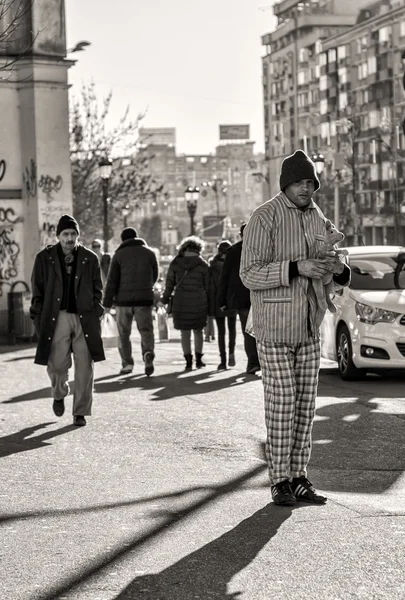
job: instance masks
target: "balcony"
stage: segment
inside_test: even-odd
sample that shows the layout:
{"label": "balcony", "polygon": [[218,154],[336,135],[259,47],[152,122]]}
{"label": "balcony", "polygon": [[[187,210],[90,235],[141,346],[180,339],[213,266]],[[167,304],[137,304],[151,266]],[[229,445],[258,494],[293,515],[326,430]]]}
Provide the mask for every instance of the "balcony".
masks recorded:
{"label": "balcony", "polygon": [[283,38],[297,29],[308,28],[343,26],[351,27],[355,22],[355,17],[351,16],[347,16],[326,14],[303,14],[298,17],[294,17],[289,19],[279,25],[274,32],[262,36],[262,45],[269,45]]}

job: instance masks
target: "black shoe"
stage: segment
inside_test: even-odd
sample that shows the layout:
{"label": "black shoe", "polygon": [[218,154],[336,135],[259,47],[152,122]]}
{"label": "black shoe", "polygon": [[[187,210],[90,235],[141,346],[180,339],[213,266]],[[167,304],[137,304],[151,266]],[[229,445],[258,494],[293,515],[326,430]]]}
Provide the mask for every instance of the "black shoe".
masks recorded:
{"label": "black shoe", "polygon": [[64,400],[63,398],[61,399],[54,399],[53,404],[53,411],[56,416],[60,417],[64,414],[65,410]]}
{"label": "black shoe", "polygon": [[235,357],[234,353],[229,353],[228,365],[231,367],[234,367],[236,364]]}
{"label": "black shoe", "polygon": [[304,476],[301,476],[297,478],[293,478],[291,484],[291,488],[294,495],[297,500],[315,504],[324,504],[327,502],[327,498],[318,494],[310,481]]}
{"label": "black shoe", "polygon": [[85,417],[80,415],[75,415],[73,421],[73,425],[78,426],[84,426],[86,425],[86,421]]}
{"label": "black shoe", "polygon": [[144,356],[145,366],[145,374],[148,376],[152,375],[154,371],[154,363],[153,365],[154,356],[152,352],[148,351],[149,352],[145,352]]}
{"label": "black shoe", "polygon": [[183,356],[186,360],[186,365],[185,370],[192,370],[193,358],[192,354],[187,354]]}
{"label": "black shoe", "polygon": [[289,506],[294,506],[297,502],[296,498],[293,493],[288,480],[285,480],[281,482],[270,487],[273,501],[276,505]]}
{"label": "black shoe", "polygon": [[197,370],[199,368],[205,367],[206,365],[202,360],[202,358],[203,354],[201,353],[196,352],[196,366]]}
{"label": "black shoe", "polygon": [[222,362],[218,365],[217,370],[227,370],[227,366],[226,363]]}
{"label": "black shoe", "polygon": [[246,374],[253,375],[254,375],[258,372],[262,370],[261,369],[260,365],[256,365],[252,366],[249,366],[246,370]]}

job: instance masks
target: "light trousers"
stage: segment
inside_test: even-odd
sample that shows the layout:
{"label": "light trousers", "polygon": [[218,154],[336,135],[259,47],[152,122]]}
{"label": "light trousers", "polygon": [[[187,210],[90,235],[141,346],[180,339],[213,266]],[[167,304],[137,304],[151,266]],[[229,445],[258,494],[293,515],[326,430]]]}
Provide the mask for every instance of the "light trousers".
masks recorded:
{"label": "light trousers", "polygon": [[116,306],[116,318],[117,326],[120,338],[119,345],[119,350],[123,367],[134,364],[131,339],[132,324],[134,319],[141,337],[141,351],[143,360],[146,352],[150,352],[154,355],[154,335],[152,311],[153,306]]}
{"label": "light trousers", "polygon": [[275,484],[285,480],[307,475],[307,465],[311,454],[312,429],[315,413],[315,403],[317,392],[320,361],[320,344],[317,339],[297,344],[270,343],[257,341],[257,346],[264,388],[265,417],[267,432],[265,451],[268,464],[270,483]]}
{"label": "light trousers", "polygon": [[70,391],[68,382],[69,376],[68,372],[72,365],[72,352],[74,359],[74,385],[72,415],[90,416],[93,398],[94,372],[94,364],[88,348],[78,315],[63,310],[59,312],[47,367],[47,372],[51,382],[52,390],[52,397],[59,400],[64,398]]}

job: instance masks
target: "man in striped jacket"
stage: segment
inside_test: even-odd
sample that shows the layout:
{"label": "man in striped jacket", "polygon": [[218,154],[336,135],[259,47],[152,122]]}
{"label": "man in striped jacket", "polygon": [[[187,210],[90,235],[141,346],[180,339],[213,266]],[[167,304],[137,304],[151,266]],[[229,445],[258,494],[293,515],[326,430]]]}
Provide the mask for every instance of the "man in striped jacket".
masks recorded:
{"label": "man in striped jacket", "polygon": [[294,505],[299,499],[322,505],[328,499],[318,494],[307,477],[307,469],[311,448],[311,432],[314,418],[320,360],[319,326],[325,312],[318,304],[312,283],[312,279],[320,279],[328,272],[332,272],[337,287],[347,285],[350,280],[350,268],[330,253],[323,259],[316,258],[319,241],[325,234],[325,217],[311,197],[320,186],[313,163],[304,152],[299,150],[283,160],[280,178],[280,193],[254,211],[245,229],[240,271],[241,278],[245,286],[251,290],[253,329],[256,339],[264,386],[265,416],[267,430],[266,451],[273,502],[282,505]]}

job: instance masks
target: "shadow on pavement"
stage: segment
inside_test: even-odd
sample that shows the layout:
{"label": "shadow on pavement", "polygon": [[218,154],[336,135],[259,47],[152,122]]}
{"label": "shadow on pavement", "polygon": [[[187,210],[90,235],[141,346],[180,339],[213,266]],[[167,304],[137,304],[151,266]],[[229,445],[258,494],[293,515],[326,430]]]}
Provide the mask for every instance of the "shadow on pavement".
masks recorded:
{"label": "shadow on pavement", "polygon": [[140,376],[110,379],[112,377],[104,377],[95,381],[95,392],[103,394],[113,393],[124,389],[135,389],[149,390],[152,392],[149,398],[152,401],[160,401],[167,400],[181,396],[188,396],[196,394],[207,394],[258,380],[255,376],[247,375],[242,372],[237,373],[225,378],[215,378],[216,371],[205,371],[201,370],[188,373],[184,378],[178,376],[185,375],[185,370],[181,371],[152,377]]}
{"label": "shadow on pavement", "polygon": [[31,355],[27,356],[20,356],[8,359],[9,360],[3,361],[6,362],[13,362],[25,360],[30,360],[30,361],[35,359],[35,355]]}
{"label": "shadow on pavement", "polygon": [[249,565],[272,538],[276,535],[279,528],[291,515],[293,509],[286,507],[282,508],[270,503],[240,523],[233,529],[194,552],[188,555],[161,572],[135,578],[121,593],[115,596],[115,600],[133,600],[141,598],[145,600],[189,600],[193,598],[225,600],[237,599],[243,592],[227,593],[227,587],[233,577]]}
{"label": "shadow on pavement", "polygon": [[48,422],[25,428],[18,432],[0,438],[0,459],[10,455],[45,447],[50,445],[47,441],[51,439],[77,429],[74,425],[65,426],[57,430],[49,431],[35,437],[30,437],[33,433],[56,423],[54,422]]}
{"label": "shadow on pavement", "polygon": [[[74,575],[41,592],[36,593],[35,600],[55,600],[75,590],[108,567],[126,557],[129,553],[146,545],[163,534],[170,534],[170,530],[179,523],[187,520],[220,498],[237,491],[254,478],[264,472],[267,468],[265,464],[260,464],[222,484],[210,487],[204,496],[178,511],[164,511],[159,523],[130,540],[126,540],[125,545],[115,549],[94,560],[80,571],[76,571]],[[201,598],[214,597],[207,593],[214,582],[219,594],[218,598],[233,598],[224,594],[223,588],[226,579],[249,563],[266,543],[277,531],[279,527],[291,514],[291,509],[281,508],[276,512],[275,507],[266,507],[220,538],[216,550],[216,562],[222,562],[222,569],[217,566],[216,582],[210,572],[211,566],[206,564],[194,565],[195,572],[200,572],[199,585],[207,585],[207,590]],[[144,598],[158,600],[159,596],[133,595],[138,593],[142,577],[134,580],[123,594],[116,598]],[[196,588],[192,580],[188,582],[189,587],[185,591],[186,595],[175,595],[176,583],[172,581],[173,594],[167,595],[169,590],[165,588],[163,597],[169,600],[190,600],[194,595],[190,596],[190,590]],[[229,565],[226,554],[232,547],[232,558]],[[209,554],[212,542],[206,546]],[[173,570],[173,574],[176,578],[179,570]],[[246,536],[242,545],[240,535]],[[184,573],[184,584],[188,574]],[[181,565],[186,558],[176,564]],[[270,516],[272,522],[266,523]],[[221,546],[225,554],[221,555]],[[190,567],[194,561],[190,558]],[[163,571],[163,577],[169,570]]]}

